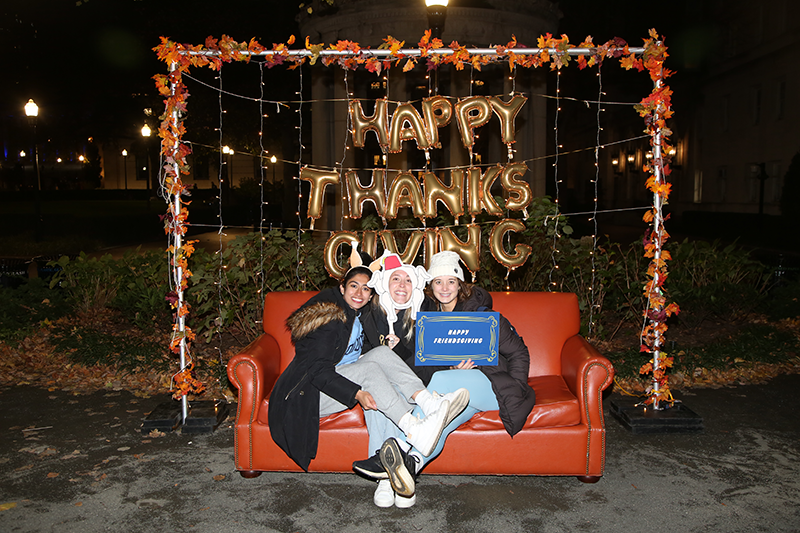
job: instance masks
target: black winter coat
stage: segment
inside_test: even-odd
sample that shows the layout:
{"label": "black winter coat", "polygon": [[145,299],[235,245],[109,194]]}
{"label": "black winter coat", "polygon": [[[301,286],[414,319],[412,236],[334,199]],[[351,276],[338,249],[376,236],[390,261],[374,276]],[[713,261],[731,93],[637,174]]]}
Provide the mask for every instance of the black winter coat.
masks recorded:
{"label": "black winter coat", "polygon": [[335,366],[342,358],[347,347],[353,324],[358,313],[346,304],[338,286],[320,292],[289,316],[286,323],[295,346],[295,357],[278,379],[269,399],[268,419],[272,438],[300,467],[307,471],[310,462],[316,455],[318,445],[320,390],[349,408],[356,406],[355,394],[362,388],[336,372]]}
{"label": "black winter coat", "polygon": [[[505,317],[500,315],[499,357],[497,366],[477,366],[489,379],[499,404],[499,415],[508,433],[513,436],[521,430],[535,403],[535,393],[528,383],[530,360],[529,352],[523,340]],[[492,311],[492,299],[490,294],[481,287],[473,286],[470,298],[463,302],[458,301],[453,312],[463,312]],[[411,359],[406,361],[427,386],[435,371],[449,369],[449,367],[424,366],[418,367],[414,364],[413,350]],[[421,305],[421,311],[438,311],[439,307],[436,301],[426,298]]]}

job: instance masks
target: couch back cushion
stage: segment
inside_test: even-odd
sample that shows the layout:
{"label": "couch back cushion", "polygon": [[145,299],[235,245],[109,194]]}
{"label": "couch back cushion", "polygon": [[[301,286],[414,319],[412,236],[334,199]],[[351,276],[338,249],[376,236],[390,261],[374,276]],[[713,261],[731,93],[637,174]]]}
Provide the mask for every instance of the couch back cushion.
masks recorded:
{"label": "couch back cushion", "polygon": [[[523,338],[529,350],[531,358],[530,376],[561,375],[560,357],[561,349],[566,340],[579,332],[580,320],[577,297],[572,293],[540,292],[492,292],[494,310],[498,311],[508,319]],[[288,316],[317,292],[311,291],[289,291],[266,293],[263,320],[263,330],[277,340],[281,351],[281,372],[287,367],[295,353],[285,323]]]}

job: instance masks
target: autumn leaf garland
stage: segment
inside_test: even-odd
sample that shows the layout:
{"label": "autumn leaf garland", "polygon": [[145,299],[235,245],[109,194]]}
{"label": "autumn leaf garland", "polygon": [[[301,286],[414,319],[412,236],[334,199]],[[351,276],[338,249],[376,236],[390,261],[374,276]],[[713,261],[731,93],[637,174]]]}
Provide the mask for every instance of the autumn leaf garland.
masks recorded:
{"label": "autumn leaf garland", "polygon": [[[669,197],[670,184],[665,181],[670,172],[668,163],[670,147],[667,140],[671,132],[665,125],[671,115],[671,90],[662,82],[672,74],[662,65],[668,56],[667,49],[655,30],[650,30],[641,58],[634,54],[624,40],[616,38],[602,44],[594,44],[591,35],[575,47],[564,34],[557,38],[550,33],[538,37],[538,53],[519,53],[520,46],[515,37],[505,45],[494,46],[495,55],[474,54],[466,47],[453,40],[447,53],[435,52],[446,47],[440,39],[432,37],[430,29],[423,34],[412,57],[403,48],[405,43],[387,35],[378,49],[389,51],[389,56],[377,57],[355,42],[343,40],[331,45],[313,44],[307,38],[302,53],[289,53],[295,41],[294,35],[285,43],[274,43],[270,50],[254,39],[238,43],[225,34],[219,39],[208,37],[203,45],[188,45],[176,43],[164,37],[154,49],[159,59],[170,66],[170,73],[153,76],[159,92],[164,98],[165,110],[159,130],[164,158],[164,187],[172,199],[187,193],[180,176],[188,173],[187,157],[191,151],[182,141],[188,92],[181,75],[194,67],[207,67],[218,71],[224,62],[249,61],[256,55],[263,57],[264,65],[270,68],[286,64],[289,69],[297,68],[306,62],[352,70],[362,67],[376,75],[395,66],[401,66],[403,73],[411,70],[423,59],[429,71],[448,64],[461,71],[467,65],[478,70],[490,63],[507,62],[510,72],[517,68],[539,68],[548,65],[553,71],[568,66],[572,60],[571,51],[577,47],[588,51],[577,54],[578,69],[600,66],[608,58],[618,59],[622,68],[648,72],[654,83],[653,91],[634,108],[644,118],[655,156],[644,168],[650,175],[645,185],[654,195],[654,208],[646,213],[644,219],[651,227],[645,240],[645,257],[651,259],[644,291],[648,303],[644,313],[646,323],[642,333],[642,351],[653,354],[653,359],[642,367],[641,374],[653,372],[654,392],[647,403],[671,400],[665,373],[672,360],[660,350],[667,327],[666,319],[680,310],[675,303],[667,304],[663,288],[667,275],[668,253],[662,248],[669,235],[664,229],[661,208]],[[175,202],[170,201],[165,226],[166,233],[185,234],[188,211],[184,206],[176,212]],[[176,378],[177,396],[200,390],[203,385],[195,380],[190,366]],[[173,251],[175,260],[185,264],[194,248],[187,243]],[[184,289],[191,274],[188,268],[182,268],[182,279],[175,280],[180,290]],[[191,330],[178,340],[190,341]],[[347,54],[323,54],[326,50],[343,52]],[[178,312],[185,316],[188,307]]]}

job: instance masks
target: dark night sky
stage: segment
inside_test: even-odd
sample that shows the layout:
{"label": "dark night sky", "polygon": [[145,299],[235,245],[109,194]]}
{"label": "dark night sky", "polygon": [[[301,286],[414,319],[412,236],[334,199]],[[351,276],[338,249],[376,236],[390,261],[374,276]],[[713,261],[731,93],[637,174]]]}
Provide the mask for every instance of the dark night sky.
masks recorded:
{"label": "dark night sky", "polygon": [[[133,134],[141,127],[143,107],[160,107],[151,76],[166,69],[151,50],[162,34],[183,43],[200,44],[209,35],[216,37],[226,34],[240,41],[254,37],[267,46],[283,41],[298,30],[294,18],[299,2],[280,0],[240,0],[234,3],[204,0],[188,2],[166,2],[162,0],[6,0],[0,8],[0,47],[5,53],[7,66],[0,89],[0,117],[4,142],[14,137],[14,131],[24,123],[22,107],[28,98],[34,98],[41,108],[40,129],[45,136],[115,136],[129,129]],[[662,5],[617,6],[584,0],[563,0],[559,5],[564,15],[559,32],[568,34],[576,45],[589,33],[600,43],[618,35],[628,39],[632,45],[640,45],[649,27],[655,27],[668,36],[675,35],[673,57],[680,54],[680,42],[685,42],[691,31],[668,20],[693,20],[697,16],[681,6],[698,5],[687,0],[673,2],[671,15],[665,13]]]}

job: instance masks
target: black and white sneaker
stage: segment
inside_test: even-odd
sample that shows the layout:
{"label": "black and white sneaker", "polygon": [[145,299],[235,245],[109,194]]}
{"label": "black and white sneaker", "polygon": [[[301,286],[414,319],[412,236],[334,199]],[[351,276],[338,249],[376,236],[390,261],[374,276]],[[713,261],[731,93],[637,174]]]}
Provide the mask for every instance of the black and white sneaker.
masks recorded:
{"label": "black and white sneaker", "polygon": [[352,466],[354,471],[365,476],[370,479],[379,480],[384,479],[388,479],[389,475],[382,464],[379,453],[379,452],[365,460],[355,461]]}
{"label": "black and white sneaker", "polygon": [[401,449],[396,439],[392,437],[386,440],[381,447],[379,454],[381,462],[387,474],[392,487],[396,494],[407,497],[411,497],[415,492],[415,479],[418,459],[412,455],[410,455]]}

